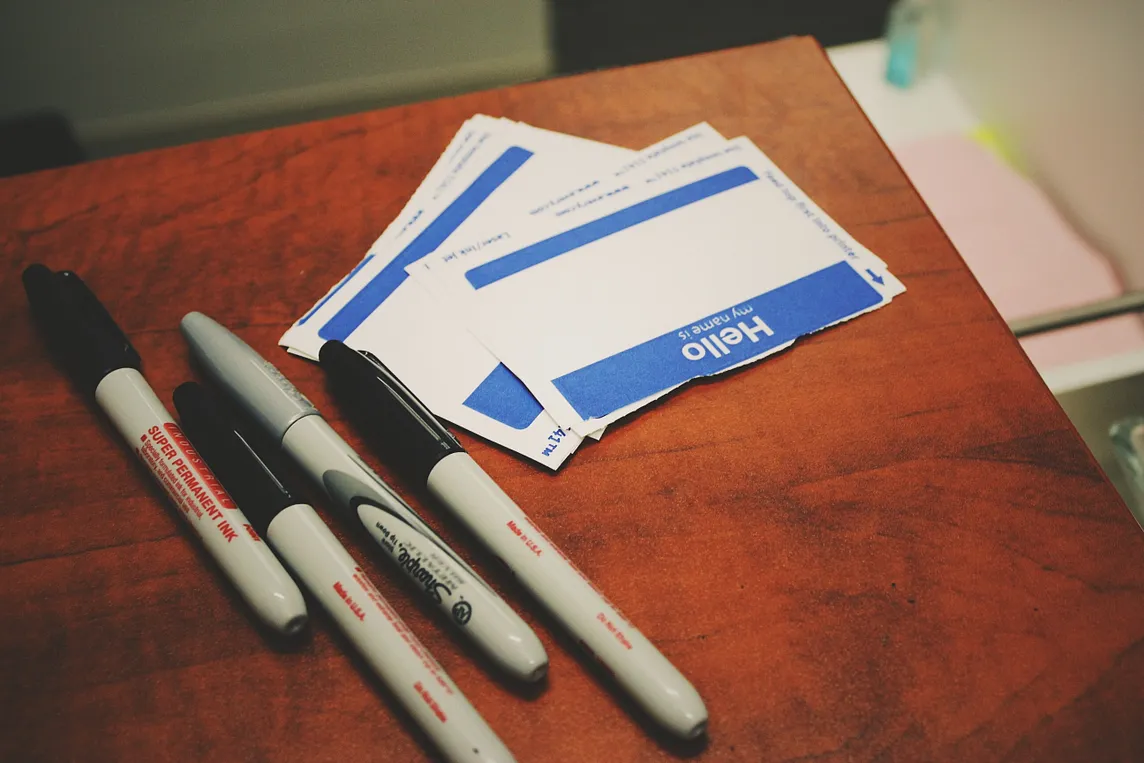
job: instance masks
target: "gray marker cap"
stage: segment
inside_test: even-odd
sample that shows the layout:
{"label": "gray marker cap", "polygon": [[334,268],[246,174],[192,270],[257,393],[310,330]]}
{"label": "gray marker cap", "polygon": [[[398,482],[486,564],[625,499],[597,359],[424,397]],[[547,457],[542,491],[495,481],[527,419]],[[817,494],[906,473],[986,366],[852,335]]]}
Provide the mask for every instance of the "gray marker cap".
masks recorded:
{"label": "gray marker cap", "polygon": [[277,369],[232,332],[206,315],[198,312],[190,312],[180,322],[181,331],[197,361],[218,383],[239,404],[269,433],[280,441],[293,423],[306,416],[318,414],[317,409]]}

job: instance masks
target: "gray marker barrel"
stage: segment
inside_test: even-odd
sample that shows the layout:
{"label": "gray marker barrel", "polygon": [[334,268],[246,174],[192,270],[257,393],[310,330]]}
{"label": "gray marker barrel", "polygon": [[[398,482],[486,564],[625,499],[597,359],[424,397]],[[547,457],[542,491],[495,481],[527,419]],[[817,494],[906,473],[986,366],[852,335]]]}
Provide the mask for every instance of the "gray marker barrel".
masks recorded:
{"label": "gray marker barrel", "polygon": [[500,668],[522,681],[535,681],[545,676],[549,659],[538,637],[495,591],[436,534],[427,523],[392,490],[323,419],[314,407],[281,373],[226,328],[201,313],[189,313],[180,326],[195,356],[228,393],[242,405],[334,501],[347,521],[360,523],[405,576]]}
{"label": "gray marker barrel", "polygon": [[314,595],[384,683],[449,760],[468,763],[499,763],[513,759],[506,748],[383,598],[365,574],[310,506],[296,500],[223,410],[201,386],[189,381],[175,390],[174,400],[187,432],[205,458],[305,586]]}

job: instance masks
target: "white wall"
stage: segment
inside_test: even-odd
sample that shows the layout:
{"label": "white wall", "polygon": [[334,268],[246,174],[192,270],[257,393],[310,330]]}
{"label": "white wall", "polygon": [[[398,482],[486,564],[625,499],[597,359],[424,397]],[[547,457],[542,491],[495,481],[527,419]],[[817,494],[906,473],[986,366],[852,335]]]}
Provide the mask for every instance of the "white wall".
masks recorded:
{"label": "white wall", "polygon": [[1130,288],[1144,289],[1144,2],[1140,0],[950,0],[952,74],[974,110],[1002,134],[1033,176],[1085,236],[1116,262]]}
{"label": "white wall", "polygon": [[11,0],[0,3],[0,119],[35,109],[53,108],[71,119],[81,143],[95,155],[182,141],[224,132],[366,108],[538,77],[551,71],[544,0],[386,0],[378,3],[329,0]]}

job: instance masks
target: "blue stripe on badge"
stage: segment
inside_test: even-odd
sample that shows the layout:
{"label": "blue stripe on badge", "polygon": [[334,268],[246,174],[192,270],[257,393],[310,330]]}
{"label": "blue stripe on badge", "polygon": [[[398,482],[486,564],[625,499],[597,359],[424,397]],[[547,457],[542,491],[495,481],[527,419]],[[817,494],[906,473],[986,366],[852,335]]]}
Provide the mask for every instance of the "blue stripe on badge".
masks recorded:
{"label": "blue stripe on badge", "polygon": [[527,429],[543,411],[542,406],[519,379],[503,364],[499,364],[468,397],[462,405],[518,430]]}
{"label": "blue stripe on badge", "polygon": [[841,262],[739,304],[553,380],[553,383],[582,419],[600,417],[696,377],[713,374],[881,303],[881,295],[846,262]]}
{"label": "blue stripe on badge", "polygon": [[529,268],[621,231],[693,203],[756,180],[758,176],[750,169],[740,166],[694,182],[628,207],[468,270],[465,276],[474,289],[480,289]]}
{"label": "blue stripe on badge", "polygon": [[405,268],[433,252],[450,235],[502,184],[532,156],[532,152],[517,146],[512,146],[504,151],[497,159],[406,247],[328,321],[318,331],[320,338],[344,340],[407,279]]}
{"label": "blue stripe on badge", "polygon": [[298,321],[299,325],[305,324],[314,314],[336,294],[340,291],[343,286],[347,283],[367,264],[374,258],[373,254],[368,255],[356,266],[324,297],[308,312]]}

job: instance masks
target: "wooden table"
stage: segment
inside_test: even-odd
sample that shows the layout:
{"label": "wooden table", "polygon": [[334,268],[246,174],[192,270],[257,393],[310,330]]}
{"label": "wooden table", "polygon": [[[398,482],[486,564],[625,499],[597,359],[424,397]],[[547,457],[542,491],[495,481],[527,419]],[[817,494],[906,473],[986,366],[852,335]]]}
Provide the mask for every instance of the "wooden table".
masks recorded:
{"label": "wooden table", "polygon": [[[499,90],[135,155],[0,181],[0,334],[0,615],[0,760],[418,761],[427,755],[423,741],[321,615],[301,646],[269,642],[123,446],[48,360],[33,330],[18,277],[33,260],[80,272],[129,333],[161,398],[193,374],[176,323],[190,309],[215,315],[279,365],[346,432],[317,368],[274,347],[279,334],[357,260],[407,199],[462,120],[479,111],[637,148],[704,119],[728,136],[748,135],[837,220],[888,263],[910,290],[881,311],[800,342],[792,351],[709,383],[693,384],[586,446],[555,476],[468,436],[473,455],[696,685],[710,709],[710,738],[696,745],[679,745],[651,731],[488,560],[466,545],[475,563],[536,626],[551,655],[551,678],[542,692],[527,692],[500,682],[444,629],[356,536],[346,543],[521,761],[642,761],[692,757],[711,761],[1144,760],[1144,537],[985,296],[812,40],[794,40]],[[439,514],[410,484],[393,481],[435,521]]]}

